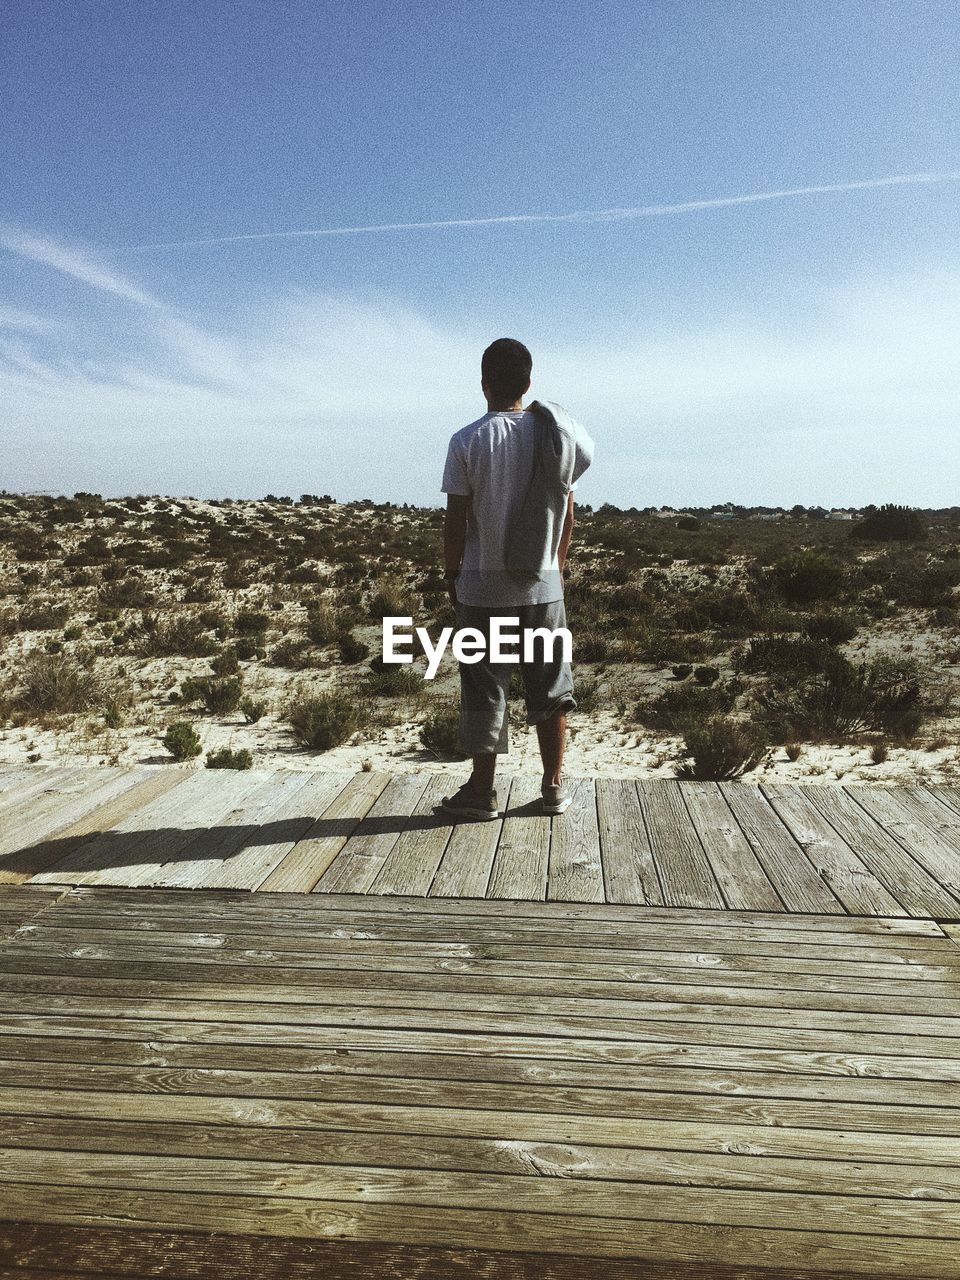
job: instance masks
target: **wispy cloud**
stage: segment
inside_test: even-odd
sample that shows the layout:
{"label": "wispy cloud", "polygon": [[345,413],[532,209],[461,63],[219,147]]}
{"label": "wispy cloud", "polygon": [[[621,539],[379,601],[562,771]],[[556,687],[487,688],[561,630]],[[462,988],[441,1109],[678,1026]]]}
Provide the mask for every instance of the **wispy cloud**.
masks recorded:
{"label": "wispy cloud", "polygon": [[[32,350],[28,337],[0,350],[1,447],[7,486],[213,495],[308,491],[425,502],[439,502],[439,473],[449,433],[484,411],[476,388],[479,354],[488,335],[441,323],[398,301],[363,303],[349,297],[300,291],[222,318],[215,326],[147,325],[135,355],[79,350],[73,334],[56,355]],[[551,347],[536,343],[533,393],[565,402],[596,434],[598,463],[583,484],[583,500],[635,504],[721,500],[854,502],[895,499],[939,505],[953,500],[950,480],[960,462],[954,422],[960,397],[960,279],[941,277],[882,282],[809,300],[789,328],[754,326],[660,334],[645,327],[612,343],[584,338]]]}
{"label": "wispy cloud", "polygon": [[587,224],[666,216],[838,193],[848,193],[894,187],[928,185],[960,181],[960,171],[934,171],[887,176],[829,184],[822,184],[686,201],[563,213],[508,214],[499,216],[272,231],[126,246],[126,251],[137,251],[189,248],[258,241],[340,236],[397,231],[446,229],[518,224],[568,223]]}
{"label": "wispy cloud", "polygon": [[11,226],[0,226],[0,247],[11,253],[54,269],[98,290],[150,309],[163,309],[164,303],[99,260],[86,249],[69,245],[59,239]]}
{"label": "wispy cloud", "polygon": [[[289,290],[206,321],[165,303],[84,252],[71,252],[68,274],[117,299],[94,326],[66,325],[56,334],[29,312],[0,339],[0,453],[6,486],[212,495],[310,491],[436,503],[443,455],[450,432],[484,412],[479,397],[479,357],[491,334],[459,319],[441,320],[399,299]],[[721,500],[831,503],[894,500],[942,505],[955,500],[950,486],[960,464],[955,408],[960,401],[960,278],[937,265],[928,277],[891,278],[795,293],[787,318],[693,325],[680,332],[649,320],[605,340],[585,329],[579,337],[551,344],[545,329],[529,332],[535,358],[533,394],[562,401],[594,431],[599,443],[597,463],[583,484],[583,500],[635,504]],[[65,257],[37,236],[46,265],[63,272]],[[132,325],[127,302],[144,300]]]}
{"label": "wispy cloud", "polygon": [[0,303],[0,331],[9,331],[39,334],[56,332],[63,327],[61,322],[47,317],[38,315],[21,308]]}

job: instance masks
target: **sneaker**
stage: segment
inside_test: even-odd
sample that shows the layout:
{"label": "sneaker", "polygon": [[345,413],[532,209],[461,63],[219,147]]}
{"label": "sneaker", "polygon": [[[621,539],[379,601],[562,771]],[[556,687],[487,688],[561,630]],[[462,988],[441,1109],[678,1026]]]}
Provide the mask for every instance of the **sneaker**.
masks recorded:
{"label": "sneaker", "polygon": [[572,804],[572,797],[563,779],[559,785],[543,784],[541,789],[543,814],[551,815],[561,814]]}
{"label": "sneaker", "polygon": [[497,794],[495,790],[483,796],[479,796],[469,788],[469,784],[464,784],[455,794],[442,798],[439,808],[443,811],[458,817],[479,820],[492,820],[499,817]]}

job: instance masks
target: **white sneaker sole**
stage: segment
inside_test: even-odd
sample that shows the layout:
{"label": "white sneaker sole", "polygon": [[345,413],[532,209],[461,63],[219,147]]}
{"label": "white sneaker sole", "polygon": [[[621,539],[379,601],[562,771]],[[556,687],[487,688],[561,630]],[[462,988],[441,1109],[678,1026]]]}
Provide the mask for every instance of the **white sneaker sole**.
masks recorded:
{"label": "white sneaker sole", "polygon": [[542,801],[543,813],[547,815],[554,816],[561,814],[569,808],[572,802],[572,798],[568,797],[554,805],[549,805]]}

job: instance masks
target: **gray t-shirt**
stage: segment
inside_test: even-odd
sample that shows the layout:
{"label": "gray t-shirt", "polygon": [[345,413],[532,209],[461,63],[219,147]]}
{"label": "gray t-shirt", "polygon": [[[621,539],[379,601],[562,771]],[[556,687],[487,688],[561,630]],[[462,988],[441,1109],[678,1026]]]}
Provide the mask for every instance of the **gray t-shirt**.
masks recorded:
{"label": "gray t-shirt", "polygon": [[[465,604],[495,607],[545,603],[563,598],[563,591],[555,547],[541,580],[530,580],[505,569],[505,540],[517,507],[524,499],[534,462],[534,446],[537,435],[534,416],[529,410],[491,411],[454,434],[450,441],[441,486],[444,493],[471,497],[463,561],[457,583],[457,598]],[[577,455],[573,476],[574,482],[590,466],[594,442],[579,424],[569,421],[575,434]]]}

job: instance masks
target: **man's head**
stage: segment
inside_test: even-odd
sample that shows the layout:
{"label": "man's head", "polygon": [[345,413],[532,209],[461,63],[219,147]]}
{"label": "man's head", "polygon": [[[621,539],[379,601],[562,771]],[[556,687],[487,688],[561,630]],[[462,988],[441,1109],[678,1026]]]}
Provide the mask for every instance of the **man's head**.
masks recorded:
{"label": "man's head", "polygon": [[502,338],[495,341],[484,351],[481,364],[482,388],[491,407],[505,407],[517,403],[531,386],[532,357],[528,349],[519,341],[509,338]]}

